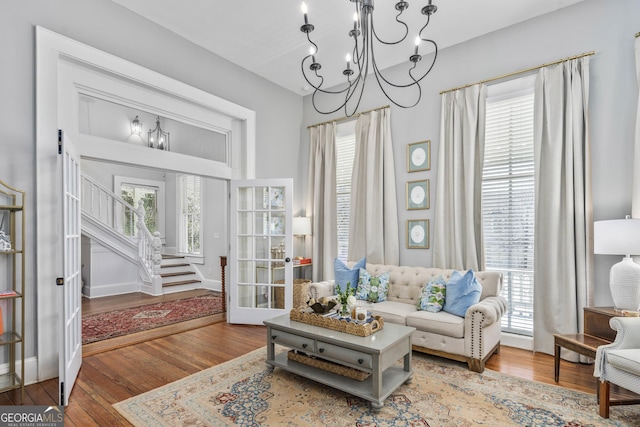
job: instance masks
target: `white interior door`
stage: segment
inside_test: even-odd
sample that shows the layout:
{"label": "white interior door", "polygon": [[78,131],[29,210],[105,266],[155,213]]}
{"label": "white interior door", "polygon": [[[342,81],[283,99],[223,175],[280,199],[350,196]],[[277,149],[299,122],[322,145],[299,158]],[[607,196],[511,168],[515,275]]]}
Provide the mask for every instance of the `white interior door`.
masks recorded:
{"label": "white interior door", "polygon": [[68,405],[69,396],[78,374],[82,361],[82,352],[81,337],[82,333],[81,314],[81,238],[80,171],[80,158],[76,153],[71,143],[61,136],[59,149],[62,179],[62,234],[63,238],[61,243],[62,265],[63,276],[58,280],[61,309],[59,316],[60,321],[59,366],[59,387],[60,405]]}
{"label": "white interior door", "polygon": [[231,180],[230,214],[229,301],[227,305],[227,319],[229,323],[252,324],[261,324],[265,320],[290,311],[292,304],[293,265],[292,260],[292,205],[293,179],[267,179],[263,180]]}

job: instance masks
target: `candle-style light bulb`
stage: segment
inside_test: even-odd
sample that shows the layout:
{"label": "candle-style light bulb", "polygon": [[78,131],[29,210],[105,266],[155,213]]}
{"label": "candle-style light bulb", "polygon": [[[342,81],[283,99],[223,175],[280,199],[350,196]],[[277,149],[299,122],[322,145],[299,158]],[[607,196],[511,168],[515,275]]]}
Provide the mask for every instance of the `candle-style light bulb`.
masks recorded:
{"label": "candle-style light bulb", "polygon": [[415,41],[415,53],[417,56],[418,52],[418,51],[421,40],[419,36],[416,36]]}
{"label": "candle-style light bulb", "polygon": [[351,69],[350,68],[351,56],[352,55],[348,53],[346,54],[347,70]]}
{"label": "candle-style light bulb", "polygon": [[354,12],[353,18],[354,20],[354,24],[353,29],[356,30],[357,30],[358,16],[357,12]]}
{"label": "candle-style light bulb", "polygon": [[302,2],[301,7],[302,12],[304,16],[304,20],[305,24],[308,24],[308,19],[307,14],[308,10],[307,6],[305,2]]}

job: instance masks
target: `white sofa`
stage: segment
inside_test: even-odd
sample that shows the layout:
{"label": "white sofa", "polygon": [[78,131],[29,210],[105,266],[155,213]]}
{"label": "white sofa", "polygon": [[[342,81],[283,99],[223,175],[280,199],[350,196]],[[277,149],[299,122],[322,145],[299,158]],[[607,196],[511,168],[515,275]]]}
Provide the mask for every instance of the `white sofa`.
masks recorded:
{"label": "white sofa", "polygon": [[[386,272],[390,273],[389,293],[386,301],[373,304],[372,314],[382,316],[385,322],[404,324],[416,328],[411,340],[414,350],[467,363],[471,371],[483,372],[486,360],[494,353],[499,353],[501,330],[501,318],[506,310],[506,301],[499,295],[502,285],[502,274],[497,272],[478,271],[474,273],[482,288],[480,302],[469,307],[464,318],[443,311],[433,312],[418,310],[417,306],[422,288],[430,279],[441,275],[447,281],[454,270],[446,269],[375,264],[367,263],[366,269],[373,277]],[[335,281],[311,282],[304,292],[310,298],[316,298],[335,295]],[[354,263],[348,263],[350,268]]]}

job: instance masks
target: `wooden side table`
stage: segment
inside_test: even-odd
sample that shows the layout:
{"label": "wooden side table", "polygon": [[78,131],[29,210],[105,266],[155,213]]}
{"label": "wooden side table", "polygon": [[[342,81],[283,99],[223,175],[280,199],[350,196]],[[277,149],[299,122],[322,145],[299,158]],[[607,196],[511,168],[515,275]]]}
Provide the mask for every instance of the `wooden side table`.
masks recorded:
{"label": "wooden side table", "polygon": [[611,343],[615,340],[616,331],[612,330],[609,325],[609,320],[613,317],[622,315],[620,313],[616,313],[613,307],[585,307],[583,312],[584,318],[584,334],[554,334],[554,379],[557,383],[559,379],[560,357],[562,347],[588,357],[595,359],[597,347]]}

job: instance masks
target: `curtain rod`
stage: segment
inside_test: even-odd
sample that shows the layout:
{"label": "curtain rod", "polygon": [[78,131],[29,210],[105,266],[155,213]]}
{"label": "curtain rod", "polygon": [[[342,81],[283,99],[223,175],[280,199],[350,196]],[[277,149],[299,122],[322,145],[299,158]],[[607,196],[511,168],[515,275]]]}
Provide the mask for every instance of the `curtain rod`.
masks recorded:
{"label": "curtain rod", "polygon": [[334,122],[340,122],[355,119],[360,116],[360,115],[390,107],[390,105],[387,105],[379,107],[373,109],[361,112],[348,117],[343,117],[336,119],[323,122],[307,126],[308,129],[314,127]]}
{"label": "curtain rod", "polygon": [[479,81],[479,82],[468,84],[450,89],[441,91],[439,95],[453,91],[469,87],[476,85],[498,80],[532,71],[545,67],[561,63],[567,61],[580,58],[582,57],[594,55],[596,51],[590,51],[577,55],[569,57],[548,63],[541,64],[541,65],[505,74],[495,77]]}

